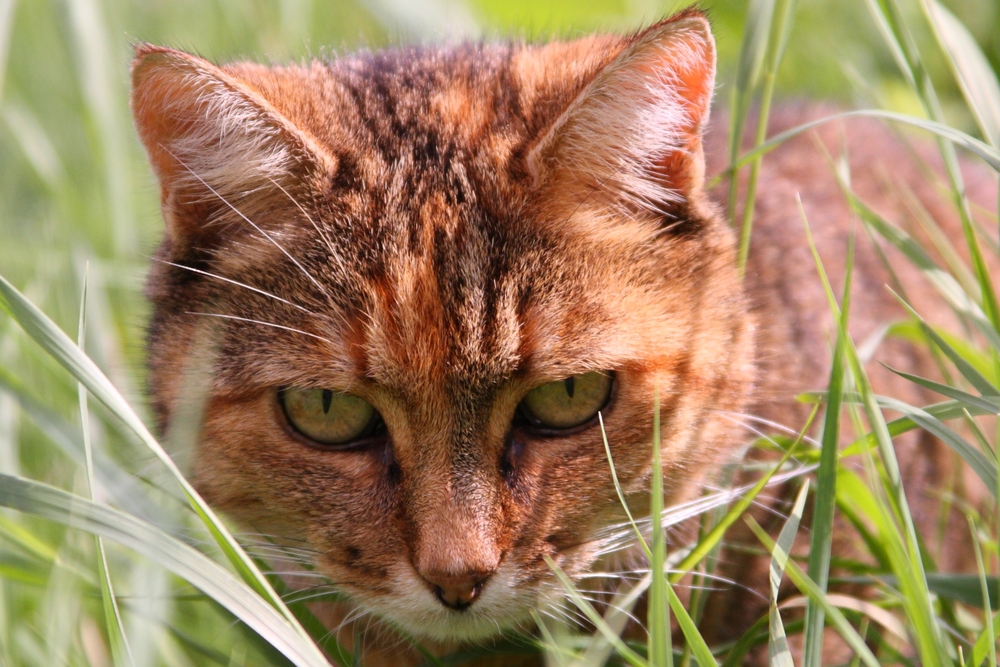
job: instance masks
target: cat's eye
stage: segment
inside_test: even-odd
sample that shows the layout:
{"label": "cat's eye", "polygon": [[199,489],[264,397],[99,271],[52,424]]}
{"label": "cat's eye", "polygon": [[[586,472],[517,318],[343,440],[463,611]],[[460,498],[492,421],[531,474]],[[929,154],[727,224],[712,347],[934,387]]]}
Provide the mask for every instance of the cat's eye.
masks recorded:
{"label": "cat's eye", "polygon": [[288,423],[298,434],[320,445],[332,447],[346,448],[379,434],[384,430],[384,424],[379,414],[370,403],[352,394],[326,389],[302,388],[286,388],[278,391],[278,399]]}
{"label": "cat's eye", "polygon": [[595,418],[598,412],[608,404],[612,392],[613,378],[609,372],[589,372],[542,385],[529,392],[522,401],[518,409],[519,417],[529,426],[545,430],[560,431],[572,429],[586,424]]}

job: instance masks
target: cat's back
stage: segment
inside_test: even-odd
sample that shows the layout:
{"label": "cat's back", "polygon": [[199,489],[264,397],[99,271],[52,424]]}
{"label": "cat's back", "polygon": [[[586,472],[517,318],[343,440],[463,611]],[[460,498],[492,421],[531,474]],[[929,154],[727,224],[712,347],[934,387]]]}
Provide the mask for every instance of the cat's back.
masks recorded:
{"label": "cat's back", "polygon": [[[856,347],[872,360],[865,366],[875,392],[918,406],[942,400],[889,369],[937,378],[938,370],[926,347],[918,347],[892,332],[891,327],[910,318],[898,299],[903,298],[927,321],[946,330],[958,331],[956,316],[921,271],[897,249],[873,232],[869,233],[849,202],[848,190],[881,218],[917,238],[926,249],[934,247],[919,220],[936,224],[962,257],[967,257],[958,210],[950,195],[935,144],[925,137],[905,136],[875,119],[854,117],[826,122],[795,137],[764,156],[759,178],[745,283],[756,333],[756,383],[754,400],[742,418],[751,429],[795,435],[813,406],[794,400],[801,392],[826,390],[837,329],[810,245],[809,234],[841,304],[852,235],[854,246],[849,328]],[[894,440],[913,516],[924,535],[933,535],[940,524],[940,490],[955,482],[955,457],[945,445],[924,431],[907,434]],[[725,636],[728,627],[738,633],[766,610],[751,591],[736,588],[722,596],[712,608],[721,622],[717,629]],[[942,570],[959,571],[971,566],[963,520],[956,514],[948,532],[931,546]],[[778,106],[770,119],[768,137],[796,127],[844,111],[830,105],[803,102]],[[996,210],[996,182],[983,166],[967,159],[961,165],[973,212]],[[728,115],[717,111],[705,139],[708,177],[725,172],[729,164]],[[745,557],[723,566],[723,574],[765,591],[768,565],[766,559]],[[984,488],[965,470],[968,500],[983,498]],[[742,221],[749,167],[741,175],[737,228]],[[721,206],[728,199],[729,181],[723,177],[712,193]],[[847,526],[837,532],[839,554],[852,552]],[[737,532],[730,538],[754,546],[756,537]]]}
{"label": "cat's back", "polygon": [[[774,399],[825,385],[835,325],[810,246],[809,233],[838,298],[842,291],[851,236],[856,240],[849,328],[857,345],[879,337],[883,328],[908,316],[893,291],[900,293],[928,321],[946,328],[955,324],[952,312],[917,266],[877,234],[869,234],[849,202],[850,195],[927,248],[934,247],[923,226],[932,221],[963,257],[967,256],[958,210],[950,194],[938,151],[930,138],[906,134],[876,119],[855,116],[824,122],[792,138],[763,157],[755,201],[746,284],[758,320],[759,407],[764,414],[788,409],[787,405],[769,408]],[[845,111],[829,104],[798,102],[778,106],[770,118],[768,135],[772,137],[802,125]],[[995,180],[986,168],[970,159],[961,162],[964,181],[974,214],[997,209]],[[728,166],[728,115],[716,111],[705,140],[708,177],[723,173]],[[904,368],[924,365],[910,346],[897,344],[890,334],[873,357]],[[748,166],[742,170],[736,226],[742,224]],[[714,198],[723,205],[729,193],[729,180],[723,177],[713,191]],[[876,385],[893,377],[873,367]],[[907,382],[904,395],[916,396]]]}

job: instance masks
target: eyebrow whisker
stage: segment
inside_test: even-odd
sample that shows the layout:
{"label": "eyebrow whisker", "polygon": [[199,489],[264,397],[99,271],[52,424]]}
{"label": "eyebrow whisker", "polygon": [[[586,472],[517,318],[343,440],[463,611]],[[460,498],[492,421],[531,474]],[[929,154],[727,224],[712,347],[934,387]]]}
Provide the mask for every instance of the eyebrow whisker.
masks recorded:
{"label": "eyebrow whisker", "polygon": [[186,314],[193,315],[228,319],[267,326],[300,334],[314,338],[329,343],[334,343],[330,339],[298,329],[274,323],[253,319],[224,314],[187,311]]}
{"label": "eyebrow whisker", "polygon": [[231,203],[208,183],[196,172],[178,157],[172,153],[170,154],[195,178],[214,195],[228,207],[256,230],[277,248],[291,261],[297,266],[300,270],[320,291],[325,296],[330,296],[323,286],[278,242],[274,238]]}
{"label": "eyebrow whisker", "polygon": [[325,232],[321,229],[296,198],[295,198],[279,183],[272,178],[267,179],[286,196],[300,211],[310,223],[319,236],[329,246],[330,242]]}
{"label": "eyebrow whisker", "polygon": [[286,304],[311,315],[315,313],[299,305],[266,291],[238,281],[220,275],[205,271],[186,265],[154,258],[154,261],[200,274],[210,277],[232,284],[236,285]]}

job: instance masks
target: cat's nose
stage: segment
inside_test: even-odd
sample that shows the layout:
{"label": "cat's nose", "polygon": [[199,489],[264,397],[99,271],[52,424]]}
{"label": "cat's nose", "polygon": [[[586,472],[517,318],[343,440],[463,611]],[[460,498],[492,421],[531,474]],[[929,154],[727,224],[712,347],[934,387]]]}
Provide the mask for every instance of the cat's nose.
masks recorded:
{"label": "cat's nose", "polygon": [[479,597],[483,587],[492,572],[469,572],[462,574],[450,574],[434,571],[421,573],[422,577],[434,587],[434,591],[441,603],[452,610],[462,611],[468,608]]}

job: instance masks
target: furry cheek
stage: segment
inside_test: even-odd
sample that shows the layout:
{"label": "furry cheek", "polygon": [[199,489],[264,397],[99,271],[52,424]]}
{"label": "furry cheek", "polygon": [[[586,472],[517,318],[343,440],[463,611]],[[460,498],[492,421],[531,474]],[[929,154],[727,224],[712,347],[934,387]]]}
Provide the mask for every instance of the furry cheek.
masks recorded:
{"label": "furry cheek", "polygon": [[[361,523],[376,531],[394,512],[395,501],[382,452],[373,450],[347,451],[325,451],[310,447],[296,440],[284,424],[272,389],[264,389],[242,398],[213,399],[209,405],[202,440],[196,453],[196,485],[207,497],[247,523],[262,528],[272,526],[279,538],[286,532],[294,536],[301,527],[321,535],[330,529],[331,522],[337,530],[354,525],[355,529],[341,533],[345,544]],[[349,515],[353,520],[336,520]]]}

